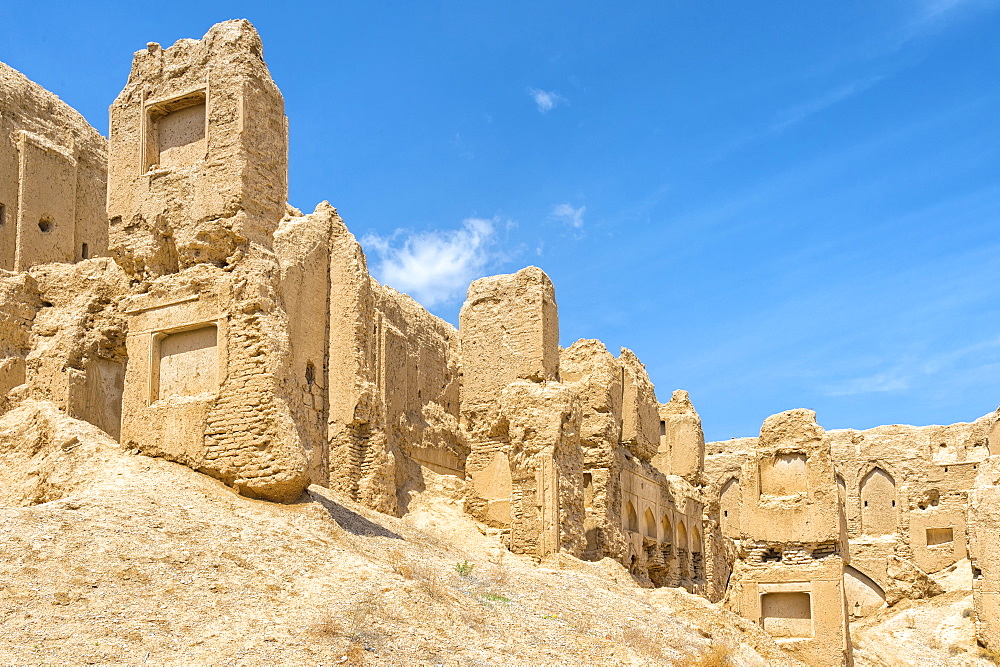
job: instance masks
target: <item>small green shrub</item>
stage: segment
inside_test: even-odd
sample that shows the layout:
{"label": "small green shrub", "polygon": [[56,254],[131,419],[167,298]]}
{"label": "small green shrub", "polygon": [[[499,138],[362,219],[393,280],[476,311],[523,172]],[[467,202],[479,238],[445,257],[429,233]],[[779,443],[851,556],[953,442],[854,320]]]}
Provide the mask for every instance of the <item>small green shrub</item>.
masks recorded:
{"label": "small green shrub", "polygon": [[475,566],[467,561],[466,559],[461,562],[455,564],[455,571],[461,576],[466,577],[470,575]]}
{"label": "small green shrub", "polygon": [[505,596],[492,592],[488,592],[483,595],[483,599],[488,601],[495,602],[509,603],[511,600]]}

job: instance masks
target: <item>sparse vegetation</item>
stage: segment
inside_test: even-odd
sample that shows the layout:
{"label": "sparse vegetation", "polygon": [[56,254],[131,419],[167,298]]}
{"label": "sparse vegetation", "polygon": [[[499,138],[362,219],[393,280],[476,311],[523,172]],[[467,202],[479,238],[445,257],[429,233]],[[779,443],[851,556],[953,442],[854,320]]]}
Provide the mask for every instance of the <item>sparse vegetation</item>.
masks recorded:
{"label": "sparse vegetation", "polygon": [[978,651],[978,657],[988,660],[994,664],[1000,665],[1000,652],[984,647],[980,647]]}
{"label": "sparse vegetation", "polygon": [[664,653],[662,639],[639,628],[626,628],[621,635],[621,640],[643,656],[653,658],[659,660],[665,660],[668,656]]}
{"label": "sparse vegetation", "polygon": [[466,577],[470,576],[475,566],[475,565],[470,563],[466,560],[461,561],[463,562],[456,563],[454,568],[457,573],[461,576]]}
{"label": "sparse vegetation", "polygon": [[681,667],[738,667],[734,656],[730,647],[719,644],[712,644],[707,652],[687,655],[675,664]]}

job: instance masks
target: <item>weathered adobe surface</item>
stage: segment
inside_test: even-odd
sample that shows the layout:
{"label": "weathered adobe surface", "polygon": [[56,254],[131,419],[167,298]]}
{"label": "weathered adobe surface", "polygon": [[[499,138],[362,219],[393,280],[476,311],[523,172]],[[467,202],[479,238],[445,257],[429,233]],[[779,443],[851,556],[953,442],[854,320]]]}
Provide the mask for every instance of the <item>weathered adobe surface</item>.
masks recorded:
{"label": "weathered adobe surface", "polygon": [[[47,262],[69,262],[107,254],[108,228],[105,213],[107,170],[107,140],[76,111],[57,97],[0,61],[0,175],[0,270],[23,271],[36,264]],[[44,231],[39,224],[48,221]]]}

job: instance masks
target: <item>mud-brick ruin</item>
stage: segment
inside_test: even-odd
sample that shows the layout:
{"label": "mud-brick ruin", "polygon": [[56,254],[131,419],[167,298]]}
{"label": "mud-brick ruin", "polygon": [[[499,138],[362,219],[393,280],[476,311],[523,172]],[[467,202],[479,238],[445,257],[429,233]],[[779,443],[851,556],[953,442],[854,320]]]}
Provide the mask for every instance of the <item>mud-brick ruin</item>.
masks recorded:
{"label": "mud-brick ruin", "polygon": [[793,654],[812,665],[851,665],[850,622],[901,600],[934,596],[941,588],[928,576],[971,557],[978,642],[1000,651],[1000,414],[956,425],[825,431],[809,410],[791,410],[764,420],[759,436],[705,444],[699,415],[683,390],[661,404],[640,360],[626,348],[616,357],[595,339],[560,348],[555,288],[538,267],[474,281],[456,328],[370,276],[361,247],[328,202],[306,215],[287,205],[287,127],[283,100],[264,63],[260,38],[247,21],[229,21],[165,49],[153,43],[135,55],[125,88],[111,106],[108,141],[56,97],[0,63],[0,412],[30,400],[46,400],[115,437],[125,449],[182,463],[254,498],[292,502],[311,484],[332,488],[382,513],[406,514],[408,493],[432,474],[464,479],[466,511],[513,552],[540,558],[559,552],[587,560],[615,559],[643,585],[684,587],[757,622]]}

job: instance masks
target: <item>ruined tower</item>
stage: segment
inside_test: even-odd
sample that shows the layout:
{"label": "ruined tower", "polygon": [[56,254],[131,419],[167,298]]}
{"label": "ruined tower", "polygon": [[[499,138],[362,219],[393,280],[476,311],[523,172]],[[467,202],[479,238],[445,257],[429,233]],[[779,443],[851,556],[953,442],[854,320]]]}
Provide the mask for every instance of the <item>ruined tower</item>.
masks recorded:
{"label": "ruined tower", "polygon": [[811,665],[853,665],[843,578],[847,549],[846,528],[837,488],[829,443],[811,410],[797,409],[771,416],[763,423],[754,455],[745,459],[740,476],[739,532],[738,553],[727,600],[730,608],[748,619],[755,620],[787,650]]}
{"label": "ruined tower", "polygon": [[127,85],[111,107],[108,208],[111,253],[138,289],[123,305],[128,325],[122,442],[149,453],[165,456],[217,477],[246,493],[273,499],[293,499],[307,483],[308,453],[292,403],[301,400],[291,380],[289,325],[279,294],[281,267],[272,251],[273,235],[286,211],[287,177],[287,127],[282,98],[264,63],[259,36],[249,22],[238,19],[213,26],[202,40],[182,39],[166,50],[154,43],[135,55]]}

